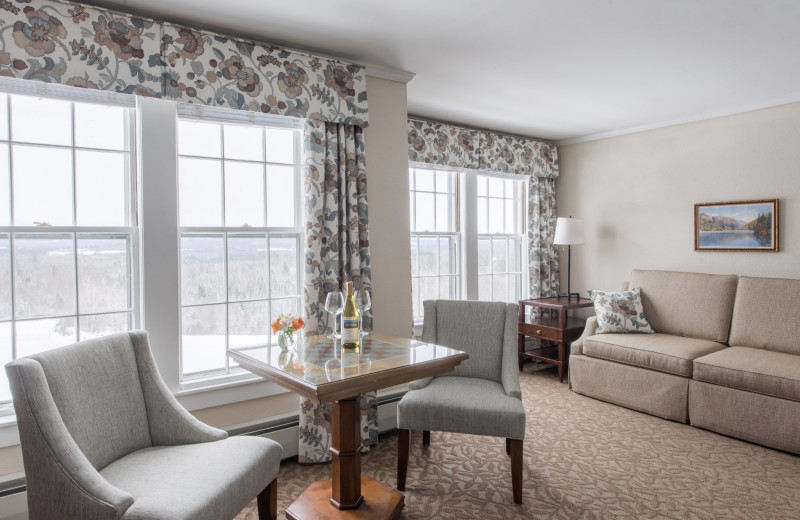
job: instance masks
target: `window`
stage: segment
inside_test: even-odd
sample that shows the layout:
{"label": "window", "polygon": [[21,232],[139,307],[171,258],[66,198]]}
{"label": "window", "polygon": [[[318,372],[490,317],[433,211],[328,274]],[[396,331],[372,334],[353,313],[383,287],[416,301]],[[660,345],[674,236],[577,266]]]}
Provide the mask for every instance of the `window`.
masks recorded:
{"label": "window", "polygon": [[263,123],[246,124],[209,118],[197,119],[179,111],[178,136],[178,177],[180,238],[181,372],[184,379],[232,372],[236,364],[225,355],[228,348],[264,345],[277,342],[269,324],[282,313],[300,313],[302,288],[300,206],[300,129],[273,126]]}
{"label": "window", "polygon": [[[138,240],[134,208],[135,192],[133,154],[134,147],[132,110],[123,106],[0,93],[0,365],[14,359],[78,341],[134,328],[138,323],[136,257]],[[4,371],[0,371],[0,406],[10,411],[10,392]],[[92,94],[82,92],[81,99],[89,98]]]}
{"label": "window", "polygon": [[421,321],[423,312],[422,302],[429,299],[459,299],[461,292],[459,235],[457,212],[457,173],[450,171],[411,167],[410,172],[410,200],[413,316],[415,321]]}
{"label": "window", "polygon": [[491,301],[516,302],[522,299],[524,293],[524,257],[526,240],[523,207],[524,186],[523,181],[480,174],[477,177],[478,277],[479,285],[478,299]]}
{"label": "window", "polygon": [[412,295],[414,324],[421,324],[423,320],[423,300],[443,298],[515,302],[527,297],[526,183],[523,177],[485,172],[448,170],[412,162],[409,170],[411,231]]}

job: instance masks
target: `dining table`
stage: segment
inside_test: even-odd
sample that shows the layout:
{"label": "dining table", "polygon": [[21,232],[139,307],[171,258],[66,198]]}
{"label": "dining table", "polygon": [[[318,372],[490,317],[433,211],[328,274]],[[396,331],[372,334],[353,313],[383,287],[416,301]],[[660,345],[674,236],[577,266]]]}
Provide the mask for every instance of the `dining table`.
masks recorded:
{"label": "dining table", "polygon": [[365,519],[386,520],[397,518],[404,505],[404,495],[394,488],[361,473],[361,413],[358,403],[358,395],[453,371],[469,355],[456,349],[372,331],[361,338],[357,348],[344,347],[339,339],[321,335],[299,337],[288,350],[277,345],[229,348],[227,354],[246,370],[263,377],[318,403],[331,403],[331,479],[311,483],[285,510],[286,517],[292,520]]}

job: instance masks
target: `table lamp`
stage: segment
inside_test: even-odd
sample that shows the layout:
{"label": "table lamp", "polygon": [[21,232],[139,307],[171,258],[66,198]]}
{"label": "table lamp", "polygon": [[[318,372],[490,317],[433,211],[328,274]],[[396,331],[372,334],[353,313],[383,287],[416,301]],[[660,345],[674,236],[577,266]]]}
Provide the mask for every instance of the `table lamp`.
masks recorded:
{"label": "table lamp", "polygon": [[554,245],[568,245],[568,278],[567,293],[558,292],[558,297],[565,296],[569,299],[574,296],[580,301],[580,293],[570,293],[571,245],[584,244],[584,236],[583,219],[568,218],[558,218],[555,231]]}

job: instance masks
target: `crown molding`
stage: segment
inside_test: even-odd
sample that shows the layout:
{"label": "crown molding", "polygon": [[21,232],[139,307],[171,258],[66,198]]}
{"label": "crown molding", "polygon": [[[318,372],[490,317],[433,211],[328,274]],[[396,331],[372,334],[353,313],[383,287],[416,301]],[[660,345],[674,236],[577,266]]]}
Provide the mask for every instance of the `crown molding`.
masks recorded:
{"label": "crown molding", "polygon": [[415,73],[389,68],[370,65],[365,65],[365,71],[366,75],[398,82],[407,83],[411,81],[415,77]]}
{"label": "crown molding", "polygon": [[636,133],[651,130],[706,120],[780,106],[797,102],[800,102],[800,93],[770,101],[739,106],[730,109],[709,113],[694,117],[683,118],[650,124],[609,131],[556,141],[556,146],[564,146]]}

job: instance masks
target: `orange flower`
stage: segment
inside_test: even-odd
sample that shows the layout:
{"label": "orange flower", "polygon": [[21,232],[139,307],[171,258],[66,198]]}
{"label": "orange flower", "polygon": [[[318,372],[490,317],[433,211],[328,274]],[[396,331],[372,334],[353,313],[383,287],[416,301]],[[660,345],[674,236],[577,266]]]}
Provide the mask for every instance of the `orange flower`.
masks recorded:
{"label": "orange flower", "polygon": [[292,327],[293,331],[296,331],[301,329],[305,327],[305,323],[302,317],[299,317],[299,318],[293,321],[292,323]]}
{"label": "orange flower", "polygon": [[279,318],[274,322],[271,324],[273,333],[277,333],[280,329],[280,318]]}

